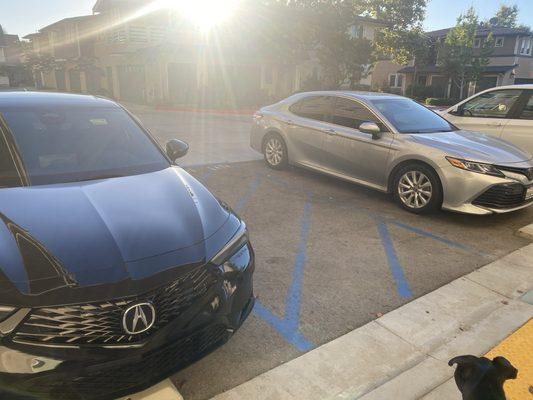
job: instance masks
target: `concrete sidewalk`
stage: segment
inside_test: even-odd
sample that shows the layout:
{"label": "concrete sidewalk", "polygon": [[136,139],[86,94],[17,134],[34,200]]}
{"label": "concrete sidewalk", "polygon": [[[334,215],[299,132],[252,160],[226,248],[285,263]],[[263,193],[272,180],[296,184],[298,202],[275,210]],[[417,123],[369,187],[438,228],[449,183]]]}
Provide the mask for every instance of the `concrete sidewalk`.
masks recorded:
{"label": "concrete sidewalk", "polygon": [[215,397],[216,400],[281,399],[362,399],[366,400],[389,399],[460,400],[460,395],[452,378],[454,370],[446,363],[454,356],[466,354],[483,355],[533,317],[533,243],[405,305],[347,334],[226,392]]}

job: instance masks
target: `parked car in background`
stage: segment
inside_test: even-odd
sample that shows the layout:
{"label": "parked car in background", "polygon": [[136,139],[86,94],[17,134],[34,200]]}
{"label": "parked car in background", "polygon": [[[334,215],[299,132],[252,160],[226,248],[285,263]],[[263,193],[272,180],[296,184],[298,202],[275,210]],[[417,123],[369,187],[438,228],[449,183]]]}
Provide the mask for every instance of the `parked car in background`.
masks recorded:
{"label": "parked car in background", "polygon": [[363,92],[329,91],[296,94],[276,104],[265,107],[255,113],[251,136],[251,147],[264,154],[266,165],[277,170],[291,163],[390,193],[401,207],[416,214],[442,208],[471,214],[487,214],[513,211],[533,204],[533,161],[529,155],[507,142],[478,133],[463,131],[434,112],[410,99],[393,95]]}
{"label": "parked car in background", "polygon": [[455,125],[462,129],[476,131],[500,138],[512,143],[521,149],[533,154],[533,85],[518,85],[495,87],[479,93],[442,112],[442,116]]}
{"label": "parked car in background", "polygon": [[188,145],[175,139],[168,142],[165,153],[139,123],[116,103],[98,97],[65,94],[21,92],[0,94],[0,355],[0,381],[2,386],[45,399],[107,399],[122,396],[154,384],[225,343],[247,318],[254,304],[252,281],[254,258],[244,222],[194,178],[173,162],[187,153]]}

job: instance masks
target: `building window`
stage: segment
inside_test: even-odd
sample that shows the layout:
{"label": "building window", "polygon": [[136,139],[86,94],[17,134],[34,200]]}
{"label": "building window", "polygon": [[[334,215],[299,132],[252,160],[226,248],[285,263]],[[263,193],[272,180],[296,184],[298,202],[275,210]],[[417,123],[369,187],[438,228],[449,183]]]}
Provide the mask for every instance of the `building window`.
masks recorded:
{"label": "building window", "polygon": [[495,40],[495,47],[503,47],[504,43],[504,37],[496,37]]}
{"label": "building window", "polygon": [[476,48],[480,48],[481,46],[481,39],[479,38],[475,38],[477,39],[474,39],[473,47]]}
{"label": "building window", "polygon": [[356,24],[352,26],[350,30],[350,35],[352,39],[356,39],[363,38],[364,34],[364,27],[365,26]]}
{"label": "building window", "polygon": [[525,37],[521,39],[520,44],[520,54],[523,55],[530,55],[532,54],[532,50],[533,40],[531,37]]}
{"label": "building window", "polygon": [[401,88],[403,85],[403,75],[401,74],[393,74],[389,75],[389,86],[392,88]]}

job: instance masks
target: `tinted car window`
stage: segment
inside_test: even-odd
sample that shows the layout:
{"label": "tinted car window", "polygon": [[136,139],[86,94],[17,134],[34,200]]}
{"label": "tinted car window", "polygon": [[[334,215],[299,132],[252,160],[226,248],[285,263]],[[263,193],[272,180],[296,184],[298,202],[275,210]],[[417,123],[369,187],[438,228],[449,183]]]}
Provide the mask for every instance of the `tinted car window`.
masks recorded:
{"label": "tinted car window", "polygon": [[335,124],[351,128],[358,129],[363,122],[369,122],[369,121],[377,123],[381,125],[380,121],[365,107],[358,102],[343,98],[337,98],[335,104],[332,114],[332,118],[331,122]]}
{"label": "tinted car window", "polygon": [[504,118],[506,118],[509,112],[520,96],[522,92],[521,90],[502,90],[485,93],[480,95],[462,105],[461,110],[461,115],[465,117]]}
{"label": "tinted car window", "polygon": [[400,133],[421,133],[444,132],[448,132],[453,130],[457,130],[457,128],[435,113],[423,106],[412,100],[403,98],[396,99],[380,99],[372,100],[372,103]]}
{"label": "tinted car window", "polygon": [[533,120],[533,94],[530,94],[530,95],[529,99],[521,113],[519,117],[520,119]]}
{"label": "tinted car window", "polygon": [[328,119],[331,107],[332,102],[332,98],[327,96],[315,96],[313,97],[309,97],[301,100],[296,103],[289,108],[290,111],[295,114],[302,117],[316,120],[325,121]]}
{"label": "tinted car window", "polygon": [[17,171],[15,162],[13,158],[12,154],[8,146],[7,139],[4,132],[0,131],[0,188],[5,187],[9,187],[18,186],[21,184],[21,180]]}
{"label": "tinted car window", "polygon": [[53,110],[35,109],[9,109],[1,111],[17,145],[28,176],[32,185],[37,185],[78,181],[151,172],[169,167],[169,163],[144,132],[126,112],[121,109],[109,108],[84,108],[74,107],[70,109]]}

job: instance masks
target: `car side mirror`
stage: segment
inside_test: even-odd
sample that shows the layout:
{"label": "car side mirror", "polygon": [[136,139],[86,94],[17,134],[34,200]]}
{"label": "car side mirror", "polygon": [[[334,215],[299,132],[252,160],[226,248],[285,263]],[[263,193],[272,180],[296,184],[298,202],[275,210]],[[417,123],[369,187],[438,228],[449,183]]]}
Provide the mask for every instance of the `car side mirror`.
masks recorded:
{"label": "car side mirror", "polygon": [[375,141],[381,137],[381,130],[379,126],[374,122],[367,121],[369,122],[364,122],[358,127],[359,131],[372,135],[372,137]]}
{"label": "car side mirror", "polygon": [[166,153],[169,158],[173,162],[187,154],[189,149],[189,145],[185,142],[177,139],[173,139],[168,141],[166,145]]}
{"label": "car side mirror", "polygon": [[449,111],[449,115],[450,114],[457,116],[461,116],[463,113],[462,107],[460,106],[455,106]]}

